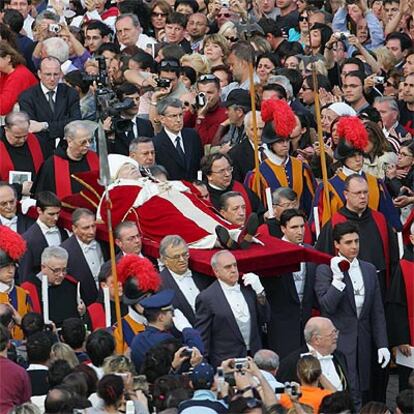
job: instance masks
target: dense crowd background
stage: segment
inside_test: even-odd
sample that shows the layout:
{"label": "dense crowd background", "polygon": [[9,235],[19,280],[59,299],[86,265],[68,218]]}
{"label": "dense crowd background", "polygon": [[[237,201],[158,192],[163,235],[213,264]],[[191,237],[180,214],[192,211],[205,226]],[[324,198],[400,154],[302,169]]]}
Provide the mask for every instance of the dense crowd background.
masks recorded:
{"label": "dense crowd background", "polygon": [[[0,414],[75,413],[340,413],[385,414],[393,411],[384,404],[390,371],[399,377],[395,414],[414,414],[414,377],[412,372],[414,335],[414,5],[412,0],[251,0],[123,0],[0,0],[0,361]],[[109,258],[105,194],[98,182],[102,142],[106,142],[110,179],[118,287]],[[321,156],[325,155],[328,182],[323,181]],[[117,293],[120,300],[121,330],[115,302]],[[202,262],[209,270],[199,271]]]}

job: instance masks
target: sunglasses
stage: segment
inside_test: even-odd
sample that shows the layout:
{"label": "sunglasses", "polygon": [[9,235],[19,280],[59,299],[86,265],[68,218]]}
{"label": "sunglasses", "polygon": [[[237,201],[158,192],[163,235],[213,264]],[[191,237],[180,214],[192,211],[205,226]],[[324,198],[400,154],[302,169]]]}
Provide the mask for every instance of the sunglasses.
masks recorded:
{"label": "sunglasses", "polygon": [[300,15],[298,19],[298,20],[304,22],[302,21],[307,21],[308,17],[309,16],[306,16]]}
{"label": "sunglasses", "polygon": [[231,16],[231,14],[229,13],[221,13],[217,14],[217,18],[218,17],[221,18],[219,17],[230,18]]}
{"label": "sunglasses", "polygon": [[151,15],[153,17],[166,17],[167,15],[166,13],[162,13],[152,12]]}
{"label": "sunglasses", "polygon": [[166,67],[175,68],[180,68],[180,66],[178,62],[173,60],[164,60],[160,62],[160,68],[168,68]]}
{"label": "sunglasses", "polygon": [[214,81],[219,82],[218,78],[214,75],[212,74],[204,74],[199,77],[199,82],[212,81]]}
{"label": "sunglasses", "polygon": [[236,37],[226,37],[227,40],[231,42],[237,42],[239,39]]}

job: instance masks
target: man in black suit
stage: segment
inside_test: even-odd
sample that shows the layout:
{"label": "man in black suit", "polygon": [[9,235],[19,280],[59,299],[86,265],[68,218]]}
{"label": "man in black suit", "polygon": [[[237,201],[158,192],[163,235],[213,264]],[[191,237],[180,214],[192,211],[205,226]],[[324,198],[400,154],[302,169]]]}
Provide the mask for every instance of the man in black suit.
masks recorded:
{"label": "man in black suit", "polygon": [[160,274],[162,281],[162,285],[161,289],[170,289],[174,290],[175,294],[173,301],[173,305],[175,309],[179,309],[184,315],[192,326],[194,326],[195,320],[195,302],[197,295],[211,284],[215,280],[213,278],[194,272],[189,267],[189,255],[188,247],[184,239],[177,235],[169,235],[164,237],[160,244],[160,259],[165,266]]}
{"label": "man in black suit", "polygon": [[129,147],[129,157],[133,159],[138,163],[141,174],[145,175],[145,169],[155,166],[155,150],[153,140],[152,138],[141,136],[143,137],[136,138],[131,141]]}
{"label": "man in black suit", "polygon": [[87,306],[96,301],[98,293],[98,276],[101,266],[108,258],[107,250],[103,244],[95,240],[96,234],[96,227],[95,216],[90,210],[83,208],[77,208],[72,215],[72,227],[73,235],[63,242],[61,246],[69,253],[67,272],[80,282],[82,296],[86,305]]}
{"label": "man in black suit", "polygon": [[37,332],[29,336],[26,343],[27,354],[29,365],[27,369],[31,384],[32,390],[32,396],[46,395],[49,389],[48,378],[48,363],[50,358],[52,343],[49,336],[46,332],[42,331],[41,332]]}
{"label": "man in black suit", "polygon": [[27,216],[17,211],[17,205],[18,203],[16,193],[14,187],[4,182],[0,182],[0,224],[6,226],[20,234],[23,234],[34,222],[34,220]]}
{"label": "man in black suit", "polygon": [[27,244],[27,249],[24,255],[19,262],[19,277],[21,282],[27,280],[30,276],[35,275],[40,272],[41,259],[41,255],[44,249],[49,246],[58,246],[69,237],[66,231],[56,226],[61,209],[61,203],[54,193],[48,192],[42,192],[37,195],[36,207],[39,219],[22,235]]}
{"label": "man in black suit", "polygon": [[[231,148],[228,154],[233,163],[233,177],[235,181],[243,182],[247,173],[255,168],[254,141],[254,129],[252,123],[252,112],[248,112],[244,119],[244,123],[245,133],[248,139],[243,140],[243,141]],[[261,146],[261,136],[264,125],[259,111],[256,111],[257,131],[259,150],[259,163],[264,160],[262,152],[263,150]]]}
{"label": "man in black suit", "polygon": [[[263,278],[262,282],[271,307],[271,320],[269,326],[269,347],[275,351],[282,358],[289,354],[291,351],[298,348],[304,344],[303,333],[304,325],[311,316],[313,307],[316,301],[314,295],[314,277],[315,266],[311,263],[306,263],[302,262],[298,271],[271,278]],[[282,213],[280,220],[281,228],[284,235],[282,240],[298,245],[303,245],[306,219],[304,213],[296,209],[288,209]]]}
{"label": "man in black suit", "polygon": [[78,93],[72,88],[63,83],[59,83],[62,75],[60,63],[56,58],[48,57],[41,61],[38,72],[40,83],[24,91],[19,97],[20,110],[28,113],[31,121],[30,132],[36,133],[38,137],[45,145],[48,151],[48,155],[52,155],[56,145],[56,140],[64,137],[64,126],[72,121],[81,119],[80,106]]}
{"label": "man in black suit", "polygon": [[212,365],[216,367],[224,360],[231,358],[251,356],[262,347],[261,338],[261,326],[268,321],[269,310],[264,290],[257,275],[250,273],[243,275],[243,285],[238,284],[239,276],[236,259],[233,254],[226,250],[221,250],[214,254],[211,260],[211,265],[217,280],[196,297],[196,319],[195,328],[199,330],[203,340],[207,357]]}
{"label": "man in black suit", "polygon": [[142,136],[149,137],[154,137],[154,131],[151,122],[145,118],[138,117],[140,98],[139,90],[136,86],[130,83],[124,83],[116,89],[117,96],[122,102],[127,98],[131,99],[133,103],[132,107],[121,112],[122,124],[125,131],[121,132],[117,132],[116,124],[112,126],[115,130],[114,139],[108,139],[108,153],[116,153],[125,155],[129,155],[129,146],[132,140]]}
{"label": "man in black suit", "polygon": [[278,372],[278,380],[282,382],[291,381],[299,382],[297,375],[297,363],[302,354],[311,353],[317,357],[321,364],[322,372],[329,381],[336,387],[337,391],[349,390],[349,386],[347,378],[347,368],[345,356],[341,352],[336,349],[339,331],[335,327],[330,319],[321,317],[314,317],[309,319],[305,326],[304,331],[305,344],[300,347],[281,360]]}
{"label": "man in black suit", "polygon": [[156,154],[156,163],[164,166],[168,172],[170,180],[192,180],[197,178],[197,172],[200,166],[200,161],[203,153],[200,139],[197,133],[192,129],[183,128],[183,114],[182,103],[179,99],[165,98],[157,104],[157,109],[163,129],[154,138],[154,143]]}

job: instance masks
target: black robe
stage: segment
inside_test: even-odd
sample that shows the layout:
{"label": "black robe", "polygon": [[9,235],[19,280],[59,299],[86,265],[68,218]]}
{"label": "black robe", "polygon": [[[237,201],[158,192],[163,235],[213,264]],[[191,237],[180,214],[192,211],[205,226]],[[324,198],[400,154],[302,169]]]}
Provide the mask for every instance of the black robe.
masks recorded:
{"label": "black robe", "polygon": [[[36,180],[34,182],[32,190],[32,193],[37,193],[41,191],[51,191],[56,193],[56,189],[54,161],[52,156],[47,159],[40,170]],[[69,161],[69,170],[70,174],[74,174],[89,171],[90,167],[85,156],[79,161],[75,161],[70,159],[63,148],[59,147],[55,150],[55,155]],[[77,181],[72,178],[71,181],[71,186],[72,194],[78,193],[85,188]]]}
{"label": "black robe", "polygon": [[[358,258],[373,264],[377,270],[383,301],[385,300],[386,288],[386,263],[382,241],[383,237],[380,233],[371,213],[371,209],[367,208],[360,217],[355,213],[343,206],[338,212],[349,220],[357,225],[359,229],[359,244],[360,248]],[[329,254],[336,255],[333,238],[333,229],[330,219],[323,227],[316,244],[316,249]],[[396,236],[388,222],[387,223],[389,243],[390,263],[390,275],[392,275],[394,270],[398,264],[398,246]]]}

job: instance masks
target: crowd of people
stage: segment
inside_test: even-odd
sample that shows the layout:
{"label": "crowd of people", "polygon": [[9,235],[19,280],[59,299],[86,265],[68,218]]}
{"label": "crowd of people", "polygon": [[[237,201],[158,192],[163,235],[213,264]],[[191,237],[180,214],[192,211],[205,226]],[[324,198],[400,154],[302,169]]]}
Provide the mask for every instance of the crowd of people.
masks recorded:
{"label": "crowd of people", "polygon": [[[414,414],[414,3],[410,0],[231,0],[0,0],[0,414],[77,413],[197,413],[311,413]],[[399,393],[392,407],[385,405],[390,373],[398,378]],[[111,253],[108,221],[112,224],[116,251]]]}

